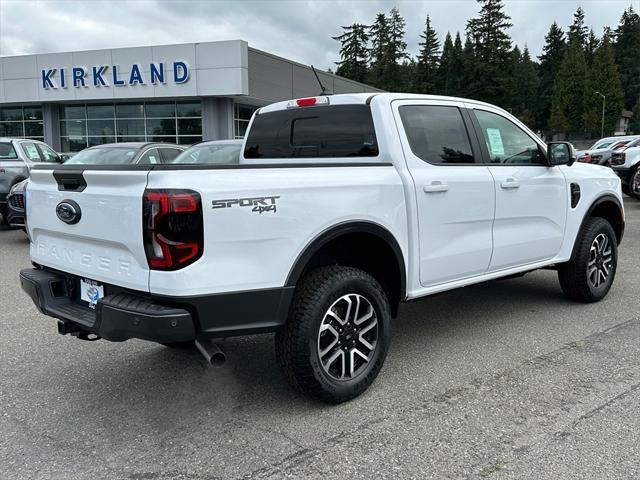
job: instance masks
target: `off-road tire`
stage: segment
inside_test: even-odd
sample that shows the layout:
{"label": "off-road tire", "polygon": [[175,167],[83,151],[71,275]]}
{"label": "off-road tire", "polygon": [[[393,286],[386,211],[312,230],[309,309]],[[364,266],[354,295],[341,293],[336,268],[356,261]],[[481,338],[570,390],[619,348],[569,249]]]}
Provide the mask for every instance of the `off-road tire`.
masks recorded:
{"label": "off-road tire", "polygon": [[[369,274],[356,268],[337,266],[328,266],[312,270],[302,278],[296,289],[286,324],[276,334],[275,341],[276,357],[289,382],[294,388],[311,397],[325,402],[337,404],[355,398],[366,390],[376,378],[386,358],[390,339],[390,308],[386,293],[377,281]],[[355,294],[365,298],[373,308],[378,322],[377,341],[368,361],[359,374],[350,379],[336,380],[326,372],[321,362],[318,345],[319,330],[327,312],[336,301],[345,295]]]}
{"label": "off-road tire", "polygon": [[[615,233],[610,223],[602,217],[592,217],[586,221],[578,236],[573,260],[559,266],[558,271],[558,276],[562,290],[568,298],[579,302],[590,303],[599,301],[605,297],[613,284],[617,267],[617,242]],[[612,251],[613,261],[609,275],[599,287],[595,287],[589,280],[588,269],[591,248],[596,237],[601,234],[607,235]]]}

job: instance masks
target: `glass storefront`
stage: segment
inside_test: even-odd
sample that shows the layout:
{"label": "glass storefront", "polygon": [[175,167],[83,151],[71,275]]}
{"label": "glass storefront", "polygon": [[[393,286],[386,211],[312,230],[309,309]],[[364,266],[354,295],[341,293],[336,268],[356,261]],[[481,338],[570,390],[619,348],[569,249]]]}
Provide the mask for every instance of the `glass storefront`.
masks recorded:
{"label": "glass storefront", "polygon": [[202,107],[200,101],[161,101],[157,102],[137,102],[71,105],[60,105],[60,133],[63,152],[77,152],[87,147],[106,143],[137,141],[162,142],[185,144],[189,145],[202,140]]}
{"label": "glass storefront", "polygon": [[239,139],[243,138],[247,130],[249,123],[254,112],[260,107],[251,105],[235,103],[234,106],[234,138]]}
{"label": "glass storefront", "polygon": [[7,137],[30,138],[39,140],[43,140],[44,136],[43,117],[43,111],[41,106],[13,106],[9,107],[4,107],[0,108],[0,137]]}

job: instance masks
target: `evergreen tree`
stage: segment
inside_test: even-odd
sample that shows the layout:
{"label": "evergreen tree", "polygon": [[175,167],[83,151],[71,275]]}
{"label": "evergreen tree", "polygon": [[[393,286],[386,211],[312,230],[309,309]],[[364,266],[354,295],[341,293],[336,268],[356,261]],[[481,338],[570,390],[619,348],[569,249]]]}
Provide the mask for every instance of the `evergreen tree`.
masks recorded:
{"label": "evergreen tree", "polygon": [[505,64],[507,69],[509,82],[508,85],[508,96],[504,98],[501,106],[513,114],[517,114],[517,110],[516,106],[519,101],[520,89],[519,80],[521,80],[520,73],[521,50],[516,44],[509,54],[508,60]]}
{"label": "evergreen tree", "polygon": [[400,77],[396,87],[393,88],[398,91],[402,91],[412,93],[426,93],[421,90],[421,84],[418,72],[418,66],[416,62],[413,58],[405,59],[400,66],[399,73]]}
{"label": "evergreen tree", "polygon": [[589,69],[585,101],[584,123],[587,131],[595,135],[600,135],[602,116],[602,97],[597,92],[605,95],[604,135],[612,133],[623,109],[624,103],[624,97],[611,43],[609,36],[605,35],[602,39],[600,47],[596,51],[593,61],[592,68]]}
{"label": "evergreen tree", "polygon": [[630,6],[623,14],[619,24],[615,31],[615,37],[616,41],[614,45],[615,58],[619,69],[621,82],[624,93],[624,103],[626,109],[632,109],[640,100],[640,15]]}
{"label": "evergreen tree", "polygon": [[[463,96],[464,60],[464,51],[461,39],[460,33],[457,31],[454,43],[452,59],[452,70],[450,74],[449,89],[450,87],[450,94],[456,96]],[[471,48],[471,54],[472,52],[472,46]]]}
{"label": "evergreen tree", "polygon": [[440,57],[435,84],[435,93],[442,95],[451,95],[452,93],[450,83],[456,73],[454,70],[454,46],[450,32],[447,32]]}
{"label": "evergreen tree", "polygon": [[[431,26],[430,18],[427,14],[424,33],[419,36],[423,41],[419,43],[420,49],[417,59],[418,89],[421,93],[433,93],[435,89],[439,62],[440,46],[435,30]],[[449,33],[448,38],[451,50],[453,49]]]}
{"label": "evergreen tree", "polygon": [[574,15],[574,19],[573,23],[569,28],[568,38],[570,42],[575,40],[584,49],[587,44],[589,30],[587,26],[585,26],[584,21],[585,14],[583,9],[579,6]]}
{"label": "evergreen tree", "polygon": [[395,6],[390,12],[388,20],[388,42],[386,52],[386,59],[383,80],[384,89],[390,91],[400,91],[404,90],[406,86],[403,82],[403,72],[406,71],[406,65],[401,63],[410,58],[406,51],[407,46],[404,40],[405,30],[405,20],[400,14],[398,9]]}
{"label": "evergreen tree", "polygon": [[560,67],[556,81],[553,88],[553,94],[551,107],[550,128],[555,131],[569,131],[575,133],[584,131],[583,125],[587,74],[587,67],[583,48],[578,37],[574,36],[569,43],[568,49]]}
{"label": "evergreen tree", "polygon": [[534,114],[538,99],[537,95],[539,83],[538,74],[538,65],[532,60],[526,44],[521,55],[518,49],[514,47],[514,65],[515,67],[513,76],[514,90],[514,94],[512,98],[512,104],[513,114],[526,124],[533,125],[534,121]]}
{"label": "evergreen tree", "polygon": [[461,57],[462,73],[459,77],[462,81],[458,94],[460,96],[479,99],[481,97],[475,88],[475,78],[477,71],[476,63],[477,61],[474,46],[471,39],[468,35],[466,38]]}
{"label": "evergreen tree", "polygon": [[350,26],[342,26],[343,34],[332,38],[341,43],[340,54],[340,62],[335,62],[338,66],[336,73],[347,78],[360,82],[365,82],[368,70],[367,66],[368,60],[368,51],[367,46],[368,42],[367,27],[364,25],[355,23]]}
{"label": "evergreen tree", "polygon": [[387,53],[389,41],[389,27],[387,18],[385,14],[379,12],[374,22],[369,28],[368,34],[370,41],[369,57],[370,59],[370,67],[368,83],[379,88],[383,88],[383,79],[386,68],[387,60]]}
{"label": "evergreen tree", "polygon": [[538,99],[536,111],[536,125],[538,129],[545,131],[549,131],[549,121],[551,113],[551,107],[553,86],[566,52],[566,45],[564,33],[555,21],[551,26],[545,38],[545,44],[543,48],[543,53],[538,57],[540,61],[539,70],[539,78]]}
{"label": "evergreen tree", "polygon": [[510,18],[504,11],[504,5],[502,0],[477,0],[481,5],[479,16],[467,21],[467,36],[471,38],[473,42],[475,57],[473,82],[469,87],[476,97],[491,103],[503,104],[508,94],[510,80],[508,75],[511,46],[511,40],[507,32],[512,25]]}
{"label": "evergreen tree", "polygon": [[585,48],[585,59],[589,67],[591,67],[596,51],[599,45],[600,41],[597,37],[593,29],[590,29],[586,43]]}

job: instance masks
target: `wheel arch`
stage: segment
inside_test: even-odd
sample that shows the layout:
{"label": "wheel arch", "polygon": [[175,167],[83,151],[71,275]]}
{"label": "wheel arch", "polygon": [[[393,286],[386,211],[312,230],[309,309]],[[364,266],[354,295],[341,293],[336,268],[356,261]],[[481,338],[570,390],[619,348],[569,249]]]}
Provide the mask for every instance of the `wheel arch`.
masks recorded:
{"label": "wheel arch", "polygon": [[[396,317],[399,303],[406,298],[406,270],[403,252],[394,235],[386,228],[376,223],[368,221],[349,221],[332,226],[319,234],[311,240],[298,256],[289,272],[285,286],[290,287],[295,287],[304,274],[311,268],[332,264],[358,267],[373,275],[382,285],[389,297],[392,315]],[[375,253],[375,260],[371,257]]]}
{"label": "wheel arch", "polygon": [[[611,194],[605,194],[595,199],[587,210],[583,218],[578,232],[582,231],[585,223],[589,218],[596,217],[600,217],[606,219],[610,223],[614,230],[616,236],[617,244],[621,243],[624,232],[625,223],[624,218],[624,209],[622,204],[618,198]],[[576,237],[570,260],[574,259],[577,251],[578,237]]]}

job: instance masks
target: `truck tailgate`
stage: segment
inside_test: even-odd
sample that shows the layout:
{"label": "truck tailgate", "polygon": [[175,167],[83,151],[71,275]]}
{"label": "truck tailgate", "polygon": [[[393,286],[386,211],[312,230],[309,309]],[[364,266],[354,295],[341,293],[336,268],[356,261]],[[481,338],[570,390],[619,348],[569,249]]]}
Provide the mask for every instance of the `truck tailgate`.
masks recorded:
{"label": "truck tailgate", "polygon": [[[148,291],[149,272],[142,239],[142,197],[147,184],[148,170],[93,170],[73,171],[65,169],[55,171],[34,169],[31,173],[27,191],[27,224],[31,240],[31,258],[36,263],[91,279],[141,291]],[[58,206],[66,200],[80,208],[80,218],[77,223],[69,224],[59,218]]]}

